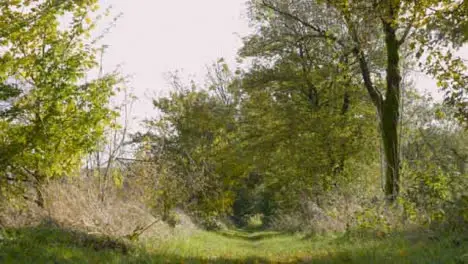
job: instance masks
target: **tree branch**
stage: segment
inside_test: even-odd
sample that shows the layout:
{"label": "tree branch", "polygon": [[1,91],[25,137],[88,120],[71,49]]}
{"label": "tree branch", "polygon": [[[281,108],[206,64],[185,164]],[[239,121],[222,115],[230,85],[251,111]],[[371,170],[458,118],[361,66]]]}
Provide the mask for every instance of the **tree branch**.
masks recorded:
{"label": "tree branch", "polygon": [[398,42],[398,46],[401,46],[405,41],[409,35],[413,26],[413,24],[416,18],[417,14],[417,12],[413,11],[413,15],[411,19],[411,20],[406,27],[404,32],[402,36]]}
{"label": "tree branch", "polygon": [[383,103],[383,99],[382,95],[379,90],[375,88],[372,82],[369,69],[368,64],[363,53],[360,49],[356,47],[353,51],[354,55],[358,58],[359,64],[364,82],[364,84],[374,104],[377,108],[380,113],[382,105]]}
{"label": "tree branch", "polygon": [[320,37],[334,41],[340,45],[340,46],[345,47],[344,43],[341,41],[335,36],[326,32],[326,31],[304,20],[299,17],[292,14],[284,11],[267,2],[266,0],[262,0],[262,5],[267,8],[283,16],[291,19],[296,21],[309,28],[318,33],[319,34],[315,37]]}
{"label": "tree branch", "polygon": [[377,108],[378,112],[380,112],[382,107],[383,101],[383,97],[379,90],[375,88],[372,82],[370,69],[369,68],[368,63],[366,59],[363,50],[362,52],[360,41],[357,33],[348,15],[344,12],[344,17],[347,24],[353,41],[355,46],[352,50],[352,52],[357,59],[358,59],[359,65],[365,86],[370,96],[372,101]]}

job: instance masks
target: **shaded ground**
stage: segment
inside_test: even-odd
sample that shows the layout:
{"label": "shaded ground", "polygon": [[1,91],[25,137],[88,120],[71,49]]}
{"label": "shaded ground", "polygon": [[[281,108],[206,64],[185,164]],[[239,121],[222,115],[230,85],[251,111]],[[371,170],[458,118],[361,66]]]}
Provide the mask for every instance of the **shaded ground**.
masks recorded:
{"label": "shaded ground", "polygon": [[146,246],[133,245],[100,237],[92,236],[82,233],[56,229],[43,228],[11,230],[3,233],[0,243],[0,263],[187,263],[380,263],[468,263],[468,248],[467,241],[457,236],[438,237],[434,238],[420,237],[408,239],[401,235],[381,239],[371,238],[352,238],[340,236],[333,236],[309,239],[298,236],[273,232],[259,232],[229,231],[214,233],[200,231],[190,237],[176,238],[170,241],[150,241]]}
{"label": "shaded ground", "polygon": [[251,231],[251,232],[240,230],[228,230],[224,231],[220,231],[216,233],[218,234],[228,238],[237,239],[241,239],[249,241],[255,241],[262,240],[270,238],[277,237],[282,235],[282,233],[273,231]]}

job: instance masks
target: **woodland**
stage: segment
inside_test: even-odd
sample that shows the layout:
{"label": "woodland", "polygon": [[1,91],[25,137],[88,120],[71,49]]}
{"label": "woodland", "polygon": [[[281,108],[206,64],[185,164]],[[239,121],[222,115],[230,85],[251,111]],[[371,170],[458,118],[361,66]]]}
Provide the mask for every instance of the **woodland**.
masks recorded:
{"label": "woodland", "polygon": [[[459,54],[468,47],[468,0],[248,0],[246,6],[252,33],[244,38],[234,67],[221,58],[206,69],[206,82],[200,84],[173,71],[168,79],[169,94],[152,98],[154,116],[130,128],[130,121],[137,99],[129,88],[126,74],[118,70],[105,72],[101,64],[106,48],[100,42],[113,27],[118,27],[118,17],[94,0],[0,0],[0,263],[468,263],[468,60]],[[414,73],[425,74],[437,82],[437,91],[426,93],[416,88]],[[113,22],[103,32],[97,31],[97,25],[108,16]]]}

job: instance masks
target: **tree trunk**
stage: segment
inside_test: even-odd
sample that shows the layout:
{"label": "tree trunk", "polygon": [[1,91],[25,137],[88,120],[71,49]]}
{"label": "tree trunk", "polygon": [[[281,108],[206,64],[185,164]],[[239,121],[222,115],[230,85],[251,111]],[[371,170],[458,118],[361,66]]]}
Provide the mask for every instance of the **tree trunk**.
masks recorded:
{"label": "tree trunk", "polygon": [[43,192],[42,187],[39,183],[35,183],[35,186],[34,186],[36,193],[36,199],[34,201],[39,208],[44,209],[45,207],[45,200]]}
{"label": "tree trunk", "polygon": [[[385,99],[381,107],[380,115],[382,130],[382,136],[385,161],[385,194],[389,202],[393,202],[397,197],[399,192],[400,172],[400,164],[398,132],[400,112],[400,92],[401,79],[399,64],[399,42],[396,36],[396,26],[389,22],[383,21],[387,54],[386,83],[387,87]],[[390,13],[390,17],[393,18],[394,14]],[[389,20],[394,22],[394,19]]]}
{"label": "tree trunk", "polygon": [[393,202],[397,197],[399,192],[400,170],[399,144],[398,141],[398,121],[399,111],[395,109],[393,104],[389,104],[386,100],[381,116],[382,134],[384,161],[385,184],[384,189],[388,201]]}

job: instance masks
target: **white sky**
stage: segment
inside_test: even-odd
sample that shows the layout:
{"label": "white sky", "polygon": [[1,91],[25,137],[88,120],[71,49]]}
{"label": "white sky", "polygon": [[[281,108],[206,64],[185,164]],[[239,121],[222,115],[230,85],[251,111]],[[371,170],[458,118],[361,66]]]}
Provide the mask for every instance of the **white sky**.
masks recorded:
{"label": "white sky", "polygon": [[[105,71],[111,71],[118,65],[122,65],[123,74],[133,75],[130,85],[139,99],[134,108],[132,115],[141,120],[151,116],[155,113],[150,99],[156,95],[162,95],[170,89],[164,74],[174,70],[183,69],[185,74],[195,74],[200,81],[206,72],[206,66],[223,56],[234,67],[237,50],[242,46],[241,37],[249,33],[248,22],[245,15],[245,0],[100,0],[102,8],[113,5],[112,14],[123,13],[117,24],[104,39],[102,43],[110,46],[106,52],[104,62]],[[420,90],[436,91],[435,82],[429,78],[420,74],[415,76],[416,85]],[[461,54],[463,58],[468,59],[468,48],[465,48]]]}
{"label": "white sky", "polygon": [[123,73],[132,75],[131,86],[139,99],[132,113],[140,120],[152,116],[154,112],[150,98],[168,91],[169,87],[165,76],[168,72],[182,69],[184,74],[195,74],[197,78],[203,80],[206,67],[222,56],[233,66],[235,63],[236,54],[242,43],[241,38],[249,32],[248,22],[245,16],[245,0],[101,0],[101,8],[113,5],[112,14],[123,12],[123,16],[118,20],[117,24],[101,42],[110,46],[105,53],[104,62],[105,70],[110,71],[114,69],[116,65],[122,64]]}

